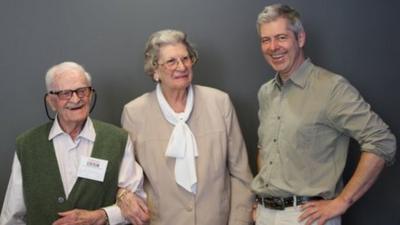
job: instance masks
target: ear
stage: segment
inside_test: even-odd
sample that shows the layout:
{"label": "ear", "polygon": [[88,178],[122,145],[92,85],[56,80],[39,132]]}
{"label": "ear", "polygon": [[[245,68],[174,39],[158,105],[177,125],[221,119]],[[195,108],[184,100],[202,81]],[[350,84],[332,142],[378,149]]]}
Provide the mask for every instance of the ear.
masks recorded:
{"label": "ear", "polygon": [[305,44],[306,40],[306,33],[303,31],[302,31],[298,33],[297,38],[298,44],[300,48],[303,48]]}
{"label": "ear", "polygon": [[160,81],[160,77],[158,73],[159,72],[154,72],[154,73],[153,77],[156,82],[159,82]]}
{"label": "ear", "polygon": [[49,106],[50,106],[53,111],[56,111],[55,102],[56,101],[54,96],[48,95],[46,95],[46,101]]}

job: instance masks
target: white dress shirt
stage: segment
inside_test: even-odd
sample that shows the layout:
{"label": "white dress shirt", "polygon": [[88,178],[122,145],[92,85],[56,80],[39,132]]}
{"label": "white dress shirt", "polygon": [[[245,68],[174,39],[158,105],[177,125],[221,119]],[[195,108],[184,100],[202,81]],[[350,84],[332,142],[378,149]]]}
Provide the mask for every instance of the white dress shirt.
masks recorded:
{"label": "white dress shirt", "polygon": [[[70,136],[62,130],[56,119],[49,133],[49,140],[52,140],[65,193],[67,199],[77,179],[77,175],[81,156],[89,157],[92,151],[96,135],[92,121],[88,118],[86,124],[75,141]],[[21,170],[21,166],[17,156],[15,153],[13,162],[11,175],[3,205],[0,220],[0,225],[13,225],[26,224],[25,220],[26,210],[23,194],[23,190]],[[122,158],[118,181],[118,186],[125,188],[145,198],[146,196],[143,190],[143,173],[142,169],[135,160],[133,152],[133,146],[130,138],[128,137],[123,158]],[[118,206],[115,204],[104,208],[108,216],[110,224],[125,224],[126,222]]]}

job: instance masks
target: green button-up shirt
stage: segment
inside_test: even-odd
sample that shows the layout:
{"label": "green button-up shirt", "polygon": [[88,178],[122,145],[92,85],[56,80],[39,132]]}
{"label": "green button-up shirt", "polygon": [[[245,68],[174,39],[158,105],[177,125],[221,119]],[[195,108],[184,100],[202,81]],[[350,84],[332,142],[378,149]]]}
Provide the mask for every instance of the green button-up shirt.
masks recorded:
{"label": "green button-up shirt", "polygon": [[314,65],[307,59],[295,73],[283,84],[278,75],[273,79],[262,86],[258,92],[260,125],[258,130],[259,142],[260,171],[253,181],[252,186],[253,191],[262,196],[286,197],[291,195],[312,196],[318,195],[327,198],[334,198],[342,188],[341,177],[346,161],[348,147],[350,136],[359,142],[362,150],[374,153],[382,157],[389,163],[394,159],[396,148],[396,142],[395,138],[386,125],[364,100],[353,86],[341,76]]}

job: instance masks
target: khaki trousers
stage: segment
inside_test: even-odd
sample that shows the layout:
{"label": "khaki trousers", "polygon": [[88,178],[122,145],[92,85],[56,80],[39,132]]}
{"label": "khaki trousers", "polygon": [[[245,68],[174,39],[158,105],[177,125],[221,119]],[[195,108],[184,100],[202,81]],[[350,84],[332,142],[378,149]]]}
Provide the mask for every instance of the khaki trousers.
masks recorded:
{"label": "khaki trousers", "polygon": [[[298,219],[301,214],[300,208],[299,206],[289,207],[288,207],[283,210],[277,210],[266,208],[263,206],[259,204],[257,208],[256,217],[256,225],[304,225],[306,221],[298,222]],[[326,222],[325,225],[341,225],[341,219],[340,217],[336,217]],[[317,222],[315,222],[311,225],[317,225]]]}

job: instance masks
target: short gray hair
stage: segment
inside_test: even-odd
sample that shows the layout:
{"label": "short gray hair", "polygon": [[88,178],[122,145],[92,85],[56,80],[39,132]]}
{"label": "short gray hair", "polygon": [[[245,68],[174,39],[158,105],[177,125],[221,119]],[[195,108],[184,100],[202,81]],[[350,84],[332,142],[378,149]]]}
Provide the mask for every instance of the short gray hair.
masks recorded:
{"label": "short gray hair", "polygon": [[279,18],[286,18],[289,22],[289,28],[294,32],[296,39],[300,32],[304,31],[304,29],[302,23],[300,19],[300,14],[293,8],[287,5],[281,4],[275,4],[267,6],[263,9],[263,11],[258,15],[257,22],[257,31],[260,36],[260,28],[262,24],[271,22]]}
{"label": "short gray hair", "polygon": [[45,80],[47,92],[52,91],[52,89],[54,85],[54,81],[57,75],[58,75],[68,70],[73,70],[82,73],[85,77],[89,85],[91,86],[91,77],[89,73],[85,70],[83,66],[77,63],[69,61],[66,62],[63,62],[59,64],[52,66],[47,72],[45,78]]}
{"label": "short gray hair", "polygon": [[153,77],[156,68],[158,64],[157,63],[159,55],[159,51],[161,47],[167,45],[172,44],[176,44],[180,43],[185,45],[194,65],[198,60],[198,54],[196,50],[192,44],[188,41],[187,36],[184,32],[177,30],[167,29],[165,30],[161,30],[151,34],[146,43],[145,48],[144,57],[145,55],[144,62],[144,69],[145,73]]}

